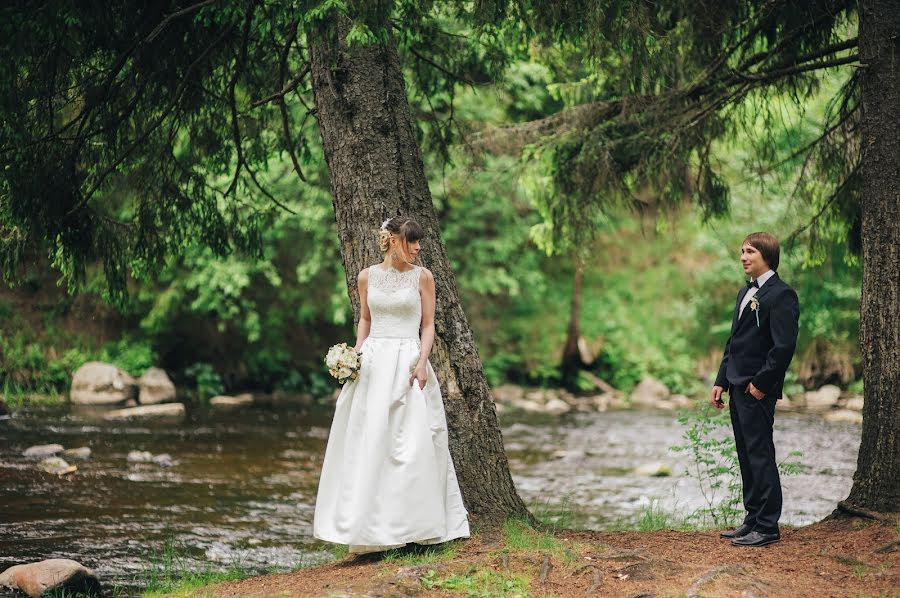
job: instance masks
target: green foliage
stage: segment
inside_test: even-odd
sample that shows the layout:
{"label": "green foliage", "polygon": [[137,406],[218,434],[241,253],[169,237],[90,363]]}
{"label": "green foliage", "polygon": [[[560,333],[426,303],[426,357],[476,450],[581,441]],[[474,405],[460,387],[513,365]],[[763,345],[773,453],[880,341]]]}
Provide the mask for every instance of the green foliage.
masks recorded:
{"label": "green foliage", "polygon": [[[696,478],[707,506],[692,513],[685,518],[685,524],[721,528],[735,525],[743,514],[741,477],[735,442],[731,432],[729,409],[715,410],[705,401],[699,401],[696,409],[682,411],[679,415],[678,422],[687,428],[683,435],[683,444],[670,447],[673,451],[687,453],[691,459],[687,472],[689,476]],[[807,468],[800,460],[802,452],[792,451],[778,466],[781,476],[803,473]],[[646,516],[648,527],[667,515],[651,510]]]}
{"label": "green foliage", "polygon": [[492,570],[480,569],[467,574],[452,574],[443,576],[434,570],[429,570],[419,581],[426,589],[445,590],[473,597],[490,598],[521,596],[528,595],[530,582],[525,576],[510,574],[508,576]]}
{"label": "green foliage", "polygon": [[[145,340],[139,340],[126,337],[117,341],[106,343],[100,350],[96,360],[112,363],[136,378],[141,376],[146,369],[157,365],[157,356],[152,346]],[[71,358],[81,358],[82,356],[77,354]]]}
{"label": "green foliage", "polygon": [[735,524],[743,513],[742,504],[740,471],[734,439],[726,430],[730,429],[730,418],[727,410],[713,411],[711,407],[701,403],[697,409],[684,411],[679,414],[679,424],[688,427],[683,436],[684,444],[672,447],[673,451],[689,453],[690,459],[688,474],[697,479],[707,506],[692,514],[690,518],[702,523],[711,522],[716,527],[727,527]]}
{"label": "green foliage", "polygon": [[194,364],[186,369],[185,374],[194,380],[194,385],[198,400],[204,402],[211,398],[224,392],[224,387],[221,378],[212,365],[200,362]]}

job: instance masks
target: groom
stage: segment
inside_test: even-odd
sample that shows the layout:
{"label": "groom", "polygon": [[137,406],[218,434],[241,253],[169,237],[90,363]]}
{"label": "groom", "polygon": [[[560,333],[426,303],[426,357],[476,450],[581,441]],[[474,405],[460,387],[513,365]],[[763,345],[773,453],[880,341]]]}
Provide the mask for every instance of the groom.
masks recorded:
{"label": "groom", "polygon": [[723,392],[730,394],[730,411],[742,479],[744,508],[747,512],[742,525],[736,529],[721,533],[736,546],[761,546],[777,542],[780,538],[778,523],[782,506],[782,494],[773,441],[773,425],[776,400],[781,398],[785,375],[794,353],[798,336],[799,304],[796,292],[783,282],[776,273],[779,263],[779,245],[777,239],[768,233],[758,232],[747,236],[741,247],[741,263],[744,271],[751,279],[738,294],[729,338],[726,344],[723,358],[712,391],[711,404],[718,409],[724,409]]}

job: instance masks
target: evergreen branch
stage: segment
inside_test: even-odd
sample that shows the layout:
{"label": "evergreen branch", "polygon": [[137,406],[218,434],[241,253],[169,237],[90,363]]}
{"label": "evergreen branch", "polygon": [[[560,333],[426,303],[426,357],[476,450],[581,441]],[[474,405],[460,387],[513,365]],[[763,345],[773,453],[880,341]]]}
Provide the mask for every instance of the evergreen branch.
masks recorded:
{"label": "evergreen branch", "polygon": [[434,68],[443,73],[452,79],[466,84],[474,88],[476,83],[451,71],[419,52],[416,48],[411,46],[410,51],[412,54],[422,61],[430,65]]}
{"label": "evergreen branch", "polygon": [[160,117],[149,127],[97,177],[94,184],[88,192],[84,194],[65,215],[69,216],[84,206],[102,185],[106,178],[113,173],[132,152],[143,144],[149,137],[163,122],[179,103],[188,85],[188,81],[193,70],[207,54],[230,34],[231,28],[228,28],[202,52],[187,69],[173,100]]}
{"label": "evergreen branch", "polygon": [[273,194],[271,193],[260,184],[253,169],[246,163],[246,169],[252,181],[259,191],[265,195],[268,199],[279,207],[291,214],[296,216],[297,213],[275,198]]}
{"label": "evergreen branch", "polygon": [[800,235],[818,222],[818,221],[825,213],[837,200],[850,183],[859,173],[861,169],[861,164],[857,164],[849,174],[845,178],[810,221],[793,231],[788,237],[785,242],[785,246],[792,246]]}
{"label": "evergreen branch", "polygon": [[310,66],[308,61],[281,90],[266,97],[251,103],[250,108],[257,108],[270,102],[283,100],[284,96],[286,95],[298,87],[298,86],[309,72]]}
{"label": "evergreen branch", "polygon": [[236,95],[236,87],[246,61],[248,49],[251,24],[258,2],[254,2],[248,7],[242,34],[242,42],[235,63],[235,70],[229,83],[229,103],[231,111],[231,120],[232,136],[236,152],[236,161],[235,170],[232,181],[224,194],[229,195],[236,189],[242,168],[246,163],[243,151]]}
{"label": "evergreen branch", "polygon": [[287,150],[292,162],[295,171],[301,181],[307,182],[296,154],[290,128],[290,121],[284,95],[297,87],[304,76],[309,72],[310,66],[309,62],[306,63],[301,75],[291,89],[283,84],[284,78],[287,71],[287,62],[291,47],[297,36],[299,22],[295,20],[292,25],[280,58],[279,67],[279,76],[285,92],[278,98],[278,102],[281,118],[283,133]]}
{"label": "evergreen branch", "polygon": [[205,7],[215,3],[219,0],[205,0],[166,16],[145,39],[146,42],[152,42],[171,22],[180,17],[197,11]]}
{"label": "evergreen branch", "polygon": [[740,79],[757,83],[769,83],[785,77],[811,71],[823,69],[858,62],[859,54],[853,54],[848,56],[827,61],[808,64],[800,64],[790,67],[755,73],[743,73],[739,71],[732,71],[733,75]]}

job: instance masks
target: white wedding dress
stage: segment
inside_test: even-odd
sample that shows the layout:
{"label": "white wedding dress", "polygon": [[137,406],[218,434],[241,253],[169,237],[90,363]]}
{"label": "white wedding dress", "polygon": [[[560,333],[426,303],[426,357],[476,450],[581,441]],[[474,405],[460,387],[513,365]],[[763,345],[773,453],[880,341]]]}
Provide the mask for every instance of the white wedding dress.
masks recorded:
{"label": "white wedding dress", "polygon": [[407,543],[432,544],[469,536],[469,524],[449,451],[446,418],[438,381],[430,362],[427,367],[427,382],[423,391],[416,380],[411,387],[408,381],[420,351],[421,300],[419,290],[420,266],[404,272],[375,266],[369,267],[367,297],[371,318],[371,332],[360,349],[362,360],[359,378],[344,385],[337,401],[318,488],[314,520],[314,536],[321,540],[348,545],[351,553],[375,552],[398,547]]}

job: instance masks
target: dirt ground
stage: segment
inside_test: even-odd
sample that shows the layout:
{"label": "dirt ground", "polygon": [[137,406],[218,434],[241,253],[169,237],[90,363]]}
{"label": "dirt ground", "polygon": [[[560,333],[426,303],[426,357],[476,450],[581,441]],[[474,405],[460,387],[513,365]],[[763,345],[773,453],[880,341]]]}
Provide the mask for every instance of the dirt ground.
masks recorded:
{"label": "dirt ground", "polygon": [[[491,541],[484,534],[460,543],[453,559],[418,565],[413,557],[406,562],[386,561],[376,557],[352,557],[320,567],[226,583],[205,591],[220,598],[240,596],[372,597],[525,596],[695,597],[900,597],[900,524],[856,519],[838,519],[796,529],[783,529],[781,542],[761,548],[733,547],[716,532],[557,532],[551,548],[518,550],[506,547],[500,534]],[[498,580],[517,578],[521,585],[457,587],[455,592],[439,582],[454,576]]]}

